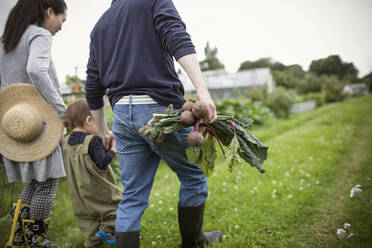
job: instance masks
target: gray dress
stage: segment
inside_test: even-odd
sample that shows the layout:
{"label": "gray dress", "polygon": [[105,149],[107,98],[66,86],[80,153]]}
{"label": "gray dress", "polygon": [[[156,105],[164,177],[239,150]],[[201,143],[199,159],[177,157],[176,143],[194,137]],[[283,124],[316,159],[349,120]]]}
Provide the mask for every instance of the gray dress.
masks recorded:
{"label": "gray dress", "polygon": [[[59,117],[65,116],[66,107],[59,92],[59,85],[53,63],[51,59],[51,54],[52,36],[49,31],[41,27],[34,25],[29,25],[23,34],[16,48],[11,52],[6,54],[0,42],[0,88],[16,83],[26,83],[34,85],[45,99],[56,111]],[[16,162],[3,157],[5,167],[9,182],[13,182],[19,179],[26,183],[30,182],[34,179],[39,182],[43,182],[49,178],[58,178],[66,176],[64,166],[61,146],[59,145],[54,152],[47,157],[38,161],[32,162]]]}

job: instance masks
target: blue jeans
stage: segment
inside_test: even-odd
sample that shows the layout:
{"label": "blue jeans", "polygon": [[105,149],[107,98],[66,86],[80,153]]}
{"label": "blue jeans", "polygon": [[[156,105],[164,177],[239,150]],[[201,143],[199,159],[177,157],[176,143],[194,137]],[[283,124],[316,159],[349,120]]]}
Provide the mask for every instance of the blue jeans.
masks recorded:
{"label": "blue jeans", "polygon": [[177,175],[181,184],[179,194],[179,205],[187,207],[196,206],[200,205],[204,203],[208,194],[208,187],[207,180],[202,171],[197,165],[189,162],[185,152],[188,147],[186,139],[187,135],[192,131],[192,127],[184,129],[175,133],[166,135],[164,142],[160,143],[150,141],[148,137],[138,133],[138,129],[149,121],[152,117],[154,113],[163,113],[167,108],[158,104],[140,105],[130,105],[115,105],[113,109],[114,115],[113,131],[116,141],[116,147],[121,169],[121,179],[123,186],[123,198],[118,207],[116,221],[116,232],[128,232],[140,230],[140,224],[142,215],[149,204],[149,197],[153,183],[155,174],[161,158],[162,158]]}

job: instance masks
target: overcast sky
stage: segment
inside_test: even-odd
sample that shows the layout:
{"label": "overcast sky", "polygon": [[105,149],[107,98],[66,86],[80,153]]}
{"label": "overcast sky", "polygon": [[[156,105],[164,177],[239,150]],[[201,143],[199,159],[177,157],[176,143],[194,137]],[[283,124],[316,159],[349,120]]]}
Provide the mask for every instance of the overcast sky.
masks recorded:
{"label": "overcast sky", "polygon": [[[240,63],[246,60],[255,60],[262,57],[270,57],[287,65],[292,64],[300,64],[306,71],[312,60],[326,57],[332,54],[339,54],[344,62],[353,62],[360,72],[359,77],[372,72],[372,0],[255,0],[231,0],[227,1],[215,0],[173,0],[190,33],[197,50],[199,59],[203,59],[206,42],[210,40],[210,46],[218,48],[218,57],[228,72],[235,72],[239,67]],[[62,29],[54,38],[52,54],[60,80],[64,82],[65,74],[73,75],[77,65],[79,77],[85,78],[85,67],[88,59],[89,49],[89,34],[97,20],[110,5],[111,0],[65,0],[68,6],[67,20]],[[11,8],[17,2],[14,0],[0,0],[0,33],[2,34],[7,16]]]}

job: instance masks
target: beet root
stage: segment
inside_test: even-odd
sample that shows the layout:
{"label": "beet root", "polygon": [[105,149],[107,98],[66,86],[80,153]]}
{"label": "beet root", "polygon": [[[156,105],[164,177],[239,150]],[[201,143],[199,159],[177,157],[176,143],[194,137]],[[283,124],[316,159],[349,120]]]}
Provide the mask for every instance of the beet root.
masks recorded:
{"label": "beet root", "polygon": [[201,146],[204,140],[204,139],[203,135],[199,132],[195,132],[195,131],[187,135],[187,141],[190,146],[195,147]]}
{"label": "beet root", "polygon": [[197,102],[193,104],[192,108],[192,112],[194,116],[198,119],[210,120],[209,109],[207,103],[203,101],[197,101]]}
{"label": "beet root", "polygon": [[180,116],[180,122],[186,125],[192,125],[195,121],[196,120],[192,112],[188,111],[184,111]]}
{"label": "beet root", "polygon": [[189,111],[191,112],[192,110],[193,102],[189,101],[188,101],[184,103],[181,109],[182,112]]}

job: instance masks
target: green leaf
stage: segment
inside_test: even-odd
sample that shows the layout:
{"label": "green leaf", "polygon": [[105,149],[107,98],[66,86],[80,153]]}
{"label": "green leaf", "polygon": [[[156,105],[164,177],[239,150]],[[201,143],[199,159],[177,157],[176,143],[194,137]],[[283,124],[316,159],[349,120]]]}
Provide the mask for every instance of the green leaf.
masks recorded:
{"label": "green leaf", "polygon": [[204,176],[209,177],[213,173],[215,162],[217,155],[217,150],[215,142],[216,142],[213,136],[208,134],[201,147],[201,151],[202,155],[201,161],[199,162],[199,166],[204,172]]}
{"label": "green leaf", "polygon": [[225,161],[228,166],[230,171],[232,171],[233,167],[241,165],[240,155],[239,157],[238,152],[238,151],[240,148],[239,142],[236,135],[235,134],[231,142],[228,147],[226,154],[226,159]]}
{"label": "green leaf", "polygon": [[202,155],[201,157],[201,148],[199,147],[191,147],[191,146],[186,150],[186,154],[188,158],[188,160],[192,163],[199,163],[201,159]]}

